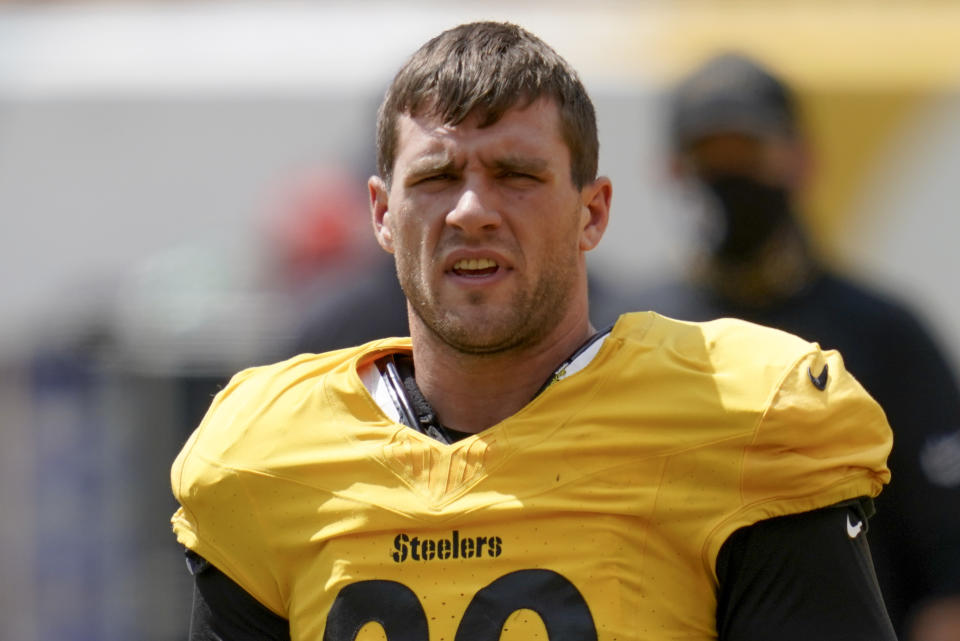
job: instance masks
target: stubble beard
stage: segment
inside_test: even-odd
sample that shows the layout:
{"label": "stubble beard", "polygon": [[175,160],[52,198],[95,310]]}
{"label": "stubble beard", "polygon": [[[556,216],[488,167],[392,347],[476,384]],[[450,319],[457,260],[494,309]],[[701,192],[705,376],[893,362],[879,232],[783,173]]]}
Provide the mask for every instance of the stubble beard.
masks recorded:
{"label": "stubble beard", "polygon": [[492,356],[536,346],[557,327],[568,310],[576,283],[577,265],[575,260],[552,266],[541,274],[540,278],[532,288],[521,283],[507,303],[490,304],[487,294],[479,292],[469,294],[466,301],[453,308],[443,305],[430,291],[415,258],[409,262],[398,255],[397,260],[398,278],[412,310],[425,328],[441,341],[459,353],[474,356]]}

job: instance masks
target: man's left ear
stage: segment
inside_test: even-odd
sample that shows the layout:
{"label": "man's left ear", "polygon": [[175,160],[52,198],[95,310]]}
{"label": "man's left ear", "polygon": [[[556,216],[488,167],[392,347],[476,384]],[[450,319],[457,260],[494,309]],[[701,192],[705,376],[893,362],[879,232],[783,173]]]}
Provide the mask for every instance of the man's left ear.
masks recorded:
{"label": "man's left ear", "polygon": [[582,207],[582,222],[579,245],[581,251],[589,251],[596,247],[605,232],[609,219],[610,206],[612,197],[612,184],[609,178],[601,176],[581,189]]}

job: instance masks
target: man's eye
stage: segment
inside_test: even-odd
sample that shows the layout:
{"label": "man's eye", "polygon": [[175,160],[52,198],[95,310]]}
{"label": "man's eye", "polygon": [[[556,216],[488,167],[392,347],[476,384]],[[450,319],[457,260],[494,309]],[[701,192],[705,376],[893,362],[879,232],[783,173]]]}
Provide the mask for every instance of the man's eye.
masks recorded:
{"label": "man's eye", "polygon": [[439,173],[437,174],[428,175],[423,177],[417,181],[418,183],[439,182],[453,180],[454,176],[449,173]]}
{"label": "man's eye", "polygon": [[539,182],[539,178],[531,174],[521,172],[517,171],[505,171],[501,173],[501,178],[515,180],[524,180],[535,181]]}

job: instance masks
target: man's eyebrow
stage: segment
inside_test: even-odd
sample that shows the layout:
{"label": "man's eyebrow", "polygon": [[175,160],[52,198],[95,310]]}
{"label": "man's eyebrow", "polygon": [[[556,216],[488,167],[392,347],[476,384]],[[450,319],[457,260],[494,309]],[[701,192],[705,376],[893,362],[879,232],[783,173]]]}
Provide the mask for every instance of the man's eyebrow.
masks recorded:
{"label": "man's eyebrow", "polygon": [[452,171],[456,168],[453,159],[449,154],[441,152],[420,157],[412,161],[407,172],[407,176],[420,176],[440,172],[440,173]]}
{"label": "man's eyebrow", "polygon": [[547,170],[550,162],[546,159],[537,157],[517,156],[506,156],[495,160],[493,164],[496,168],[504,170],[517,171],[525,173],[541,173]]}

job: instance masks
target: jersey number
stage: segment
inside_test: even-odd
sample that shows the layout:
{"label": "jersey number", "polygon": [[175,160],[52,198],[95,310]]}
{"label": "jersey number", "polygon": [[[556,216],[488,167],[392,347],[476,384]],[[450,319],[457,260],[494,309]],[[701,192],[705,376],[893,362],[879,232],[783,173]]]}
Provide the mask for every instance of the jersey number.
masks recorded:
{"label": "jersey number", "polygon": [[[467,607],[456,632],[455,641],[498,641],[503,624],[513,612],[523,609],[535,611],[541,618],[550,641],[596,641],[597,633],[590,611],[581,594],[571,582],[556,572],[540,569],[527,569],[506,574],[478,591]],[[348,585],[339,592],[328,615],[323,641],[354,641],[364,625],[374,621],[381,625],[388,641],[429,641],[426,613],[417,597],[410,588],[398,582],[381,580],[367,580]]]}

